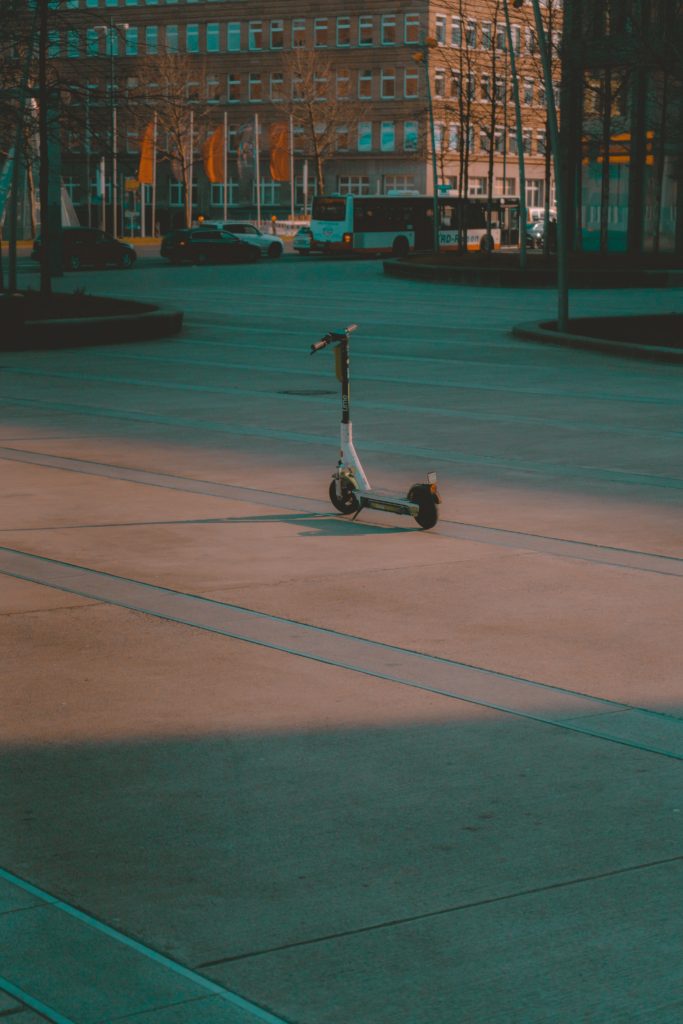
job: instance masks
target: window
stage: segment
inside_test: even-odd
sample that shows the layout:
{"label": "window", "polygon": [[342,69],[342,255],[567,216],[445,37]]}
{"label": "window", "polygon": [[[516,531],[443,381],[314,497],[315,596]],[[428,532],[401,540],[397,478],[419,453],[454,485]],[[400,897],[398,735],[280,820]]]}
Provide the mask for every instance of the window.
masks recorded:
{"label": "window", "polygon": [[531,207],[540,207],[544,206],[545,188],[545,181],[542,179],[526,179],[526,201],[527,209]]}
{"label": "window", "polygon": [[372,98],[373,75],[373,71],[370,69],[359,72],[358,85],[358,94],[359,98],[366,99]]}
{"label": "window", "polygon": [[404,41],[408,44],[415,44],[419,43],[420,37],[420,14],[410,13],[405,15],[404,28]]}
{"label": "window", "polygon": [[358,127],[358,152],[368,152],[372,150],[372,122],[359,122]]}
{"label": "window", "polygon": [[270,24],[270,49],[282,49],[284,45],[284,19],[273,19]]}
{"label": "window", "polygon": [[325,100],[327,97],[327,78],[325,74],[314,74],[313,87],[314,85],[314,96],[316,100]]}
{"label": "window", "polygon": [[471,196],[483,196],[487,194],[488,188],[488,182],[486,177],[473,177],[469,179],[469,187],[468,194]]}
{"label": "window", "polygon": [[137,130],[127,130],[126,135],[126,152],[130,154],[135,154],[140,152],[140,143]]}
{"label": "window", "polygon": [[348,68],[338,68],[336,74],[336,95],[338,99],[348,99],[351,93],[350,72]]}
{"label": "window", "polygon": [[450,90],[449,95],[451,99],[459,100],[461,96],[461,72],[452,69],[450,77]]}
{"label": "window", "polygon": [[67,57],[72,58],[78,58],[80,54],[80,49],[79,34],[77,30],[71,29],[67,31]]}
{"label": "window", "polygon": [[47,57],[58,57],[60,53],[60,35],[59,31],[53,30],[48,30],[48,38]]}
{"label": "window", "polygon": [[512,43],[513,49],[516,55],[520,53],[521,45],[521,31],[519,25],[514,25],[511,27]]}
{"label": "window", "polygon": [[530,129],[523,129],[523,147],[525,155],[530,155],[532,151],[532,133]]}
{"label": "window", "polygon": [[434,74],[434,85],[433,89],[435,98],[445,99],[445,92],[446,88],[445,84],[446,80],[446,74],[444,69],[437,69]]}
{"label": "window", "polygon": [[208,103],[216,103],[221,100],[220,83],[218,79],[212,76],[207,78],[206,83],[206,99]]}
{"label": "window", "polygon": [[395,69],[390,67],[381,69],[381,99],[394,99],[396,94],[395,81]]}
{"label": "window", "polygon": [[86,52],[87,56],[97,56],[99,53],[99,34],[96,28],[88,28],[86,32]]}
{"label": "window", "polygon": [[358,23],[358,45],[363,46],[368,46],[373,44],[373,15],[360,15]]}
{"label": "window", "polygon": [[392,121],[383,121],[380,127],[380,148],[381,152],[393,152],[395,149],[395,123]]}
{"label": "window", "polygon": [[154,55],[158,54],[158,27],[154,25],[147,25],[145,28],[145,43],[146,53],[150,55]]}
{"label": "window", "polygon": [[199,28],[198,24],[186,24],[186,52],[191,53],[199,53]]}
{"label": "window", "polygon": [[304,47],[306,43],[306,22],[305,18],[294,18],[292,21],[292,48]]}
{"label": "window", "polygon": [[270,72],[270,100],[279,100],[284,98],[284,74],[278,71]]}
{"label": "window", "polygon": [[416,180],[414,175],[389,174],[384,176],[384,194],[391,194],[408,193],[416,191]]}
{"label": "window", "polygon": [[241,79],[239,75],[230,74],[228,77],[228,88],[227,95],[228,103],[236,103],[240,101],[241,97]]}
{"label": "window", "polygon": [[418,145],[418,122],[413,120],[404,122],[404,151],[411,152],[417,151]]}
{"label": "window", "polygon": [[134,56],[138,55],[138,28],[136,27],[130,26],[125,29],[125,56]]}
{"label": "window", "polygon": [[505,23],[498,23],[496,27],[496,50],[503,52],[507,50],[507,35]]}
{"label": "window", "polygon": [[505,79],[501,77],[496,76],[495,83],[495,97],[496,101],[501,103],[505,101],[505,92],[506,86]]}
{"label": "window", "polygon": [[368,176],[353,175],[355,176],[339,176],[338,181],[338,187],[337,191],[341,194],[366,195],[370,195],[370,181]]}
{"label": "window", "polygon": [[336,43],[337,47],[346,47],[350,46],[351,39],[350,22],[350,17],[346,16],[337,17],[336,28]]}
{"label": "window", "polygon": [[337,152],[342,152],[350,150],[350,138],[348,126],[339,126],[336,130],[336,143],[335,148]]}
{"label": "window", "polygon": [[292,78],[292,99],[296,101],[302,100],[304,95],[304,82],[302,76],[295,73]]}
{"label": "window", "polygon": [[406,68],[404,74],[404,96],[407,98],[417,98],[419,94],[419,72],[417,68],[411,68]]}
{"label": "window", "polygon": [[178,41],[179,43],[178,29],[178,25],[167,25],[165,31],[165,40],[167,53],[178,53]]}
{"label": "window", "polygon": [[480,152],[484,153],[488,153],[490,150],[490,138],[487,129],[480,129]]}
{"label": "window", "polygon": [[450,152],[459,152],[460,148],[460,126],[454,122],[448,124],[448,147]]}
{"label": "window", "polygon": [[533,79],[525,78],[523,86],[523,102],[525,105],[529,105],[533,104],[534,94],[534,83]]}
{"label": "window", "polygon": [[525,49],[528,54],[534,54],[536,51],[536,35],[534,29],[530,27],[525,27]]}
{"label": "window", "polygon": [[262,81],[261,73],[249,72],[248,87],[248,97],[250,102],[260,102],[263,100]]}
{"label": "window", "polygon": [[[223,208],[223,201],[224,185],[221,183],[211,183],[210,200],[211,206]],[[227,184],[227,206],[236,203],[239,192],[239,182],[234,179],[230,179]]]}
{"label": "window", "polygon": [[546,131],[537,131],[537,154],[540,155],[545,156],[547,148],[547,144]]}
{"label": "window", "polygon": [[261,50],[263,46],[263,23],[259,20],[254,21],[250,21],[248,26],[249,34],[249,42],[248,47],[250,51]]}
{"label": "window", "polygon": [[435,20],[435,38],[438,45],[441,46],[445,45],[446,41],[446,32],[447,20],[445,15],[436,15]]}
{"label": "window", "polygon": [[481,43],[481,48],[484,50],[491,50],[492,46],[492,27],[491,22],[482,22],[480,39]]}
{"label": "window", "polygon": [[382,45],[394,45],[397,41],[397,35],[396,16],[393,14],[384,14],[381,18],[381,37]]}
{"label": "window", "polygon": [[220,27],[219,23],[208,23],[206,26],[206,48],[207,52],[219,52],[220,48]]}
{"label": "window", "polygon": [[476,21],[468,18],[466,29],[466,46],[471,49],[476,48],[477,42],[477,36]]}
{"label": "window", "polygon": [[462,25],[460,17],[453,16],[451,22],[451,46],[460,48],[462,45]]}
{"label": "window", "polygon": [[238,52],[241,48],[241,26],[240,22],[228,22],[227,27],[227,50],[230,52]]}
{"label": "window", "polygon": [[328,19],[325,17],[319,17],[314,19],[314,46],[318,48],[323,48],[328,46]]}
{"label": "window", "polygon": [[185,85],[186,99],[187,97],[188,102],[198,102],[200,97],[200,86],[198,81],[187,81]]}
{"label": "window", "polygon": [[482,101],[490,102],[491,98],[490,81],[490,76],[487,74],[482,74],[480,82],[480,96]]}

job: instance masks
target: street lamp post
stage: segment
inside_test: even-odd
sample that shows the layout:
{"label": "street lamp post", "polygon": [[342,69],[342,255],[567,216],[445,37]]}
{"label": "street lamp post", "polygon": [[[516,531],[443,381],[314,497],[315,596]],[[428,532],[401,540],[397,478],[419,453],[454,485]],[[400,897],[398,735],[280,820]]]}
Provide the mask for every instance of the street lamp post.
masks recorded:
{"label": "street lamp post", "polygon": [[433,244],[434,252],[438,253],[440,248],[439,241],[439,215],[438,192],[438,179],[435,130],[429,66],[429,50],[437,46],[435,38],[427,37],[422,43],[421,49],[413,55],[415,61],[424,63],[426,83],[431,150],[433,201]]}
{"label": "street lamp post", "polygon": [[[567,243],[566,222],[566,195],[564,187],[564,170],[560,156],[558,123],[549,47],[538,0],[531,0],[544,76],[547,113],[556,189],[556,235],[558,307],[557,330],[566,333],[569,317]],[[525,0],[513,0],[513,6],[521,7]]]}
{"label": "street lamp post", "polygon": [[114,23],[113,16],[110,16],[108,25],[95,26],[95,29],[104,32],[110,59],[110,80],[109,84],[110,102],[111,169],[112,211],[112,235],[117,236],[117,205],[118,199],[117,180],[118,170],[117,153],[118,145],[117,110],[115,93],[114,31],[118,33],[119,29],[127,30],[129,23]]}
{"label": "street lamp post", "polygon": [[[526,186],[524,152],[524,145],[520,97],[515,54],[509,12],[508,0],[503,0],[503,5],[508,45],[514,105],[515,109],[517,151],[519,174],[519,200],[520,204],[519,217],[520,249],[520,267],[525,268],[527,264],[526,241]],[[513,0],[513,7],[518,8],[522,6],[523,0]]]}

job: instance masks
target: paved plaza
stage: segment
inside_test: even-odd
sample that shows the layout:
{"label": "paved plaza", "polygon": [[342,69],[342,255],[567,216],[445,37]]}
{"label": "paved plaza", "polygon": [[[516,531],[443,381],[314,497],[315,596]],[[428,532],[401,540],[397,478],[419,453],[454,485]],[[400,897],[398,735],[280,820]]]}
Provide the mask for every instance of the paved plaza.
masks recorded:
{"label": "paved plaza", "polygon": [[[554,316],[554,291],[449,286],[385,278],[380,261],[339,262],[288,255],[252,266],[172,268],[146,249],[135,270],[68,274],[56,288],[149,299],[186,312],[184,333],[172,339],[47,352],[3,353],[0,380],[0,626],[2,633],[2,770],[0,774],[0,1019],[64,1024],[679,1024],[683,1018],[682,832],[683,368],[520,342],[508,333],[515,323]],[[338,448],[339,400],[331,353],[308,354],[311,341],[353,321],[360,325],[351,342],[354,438],[372,485],[400,495],[436,469],[443,501],[439,526],[424,533],[409,519],[365,510],[355,522],[335,514],[326,495]],[[572,292],[572,315],[681,311],[683,289]],[[20,284],[37,286],[37,274],[22,260]]]}

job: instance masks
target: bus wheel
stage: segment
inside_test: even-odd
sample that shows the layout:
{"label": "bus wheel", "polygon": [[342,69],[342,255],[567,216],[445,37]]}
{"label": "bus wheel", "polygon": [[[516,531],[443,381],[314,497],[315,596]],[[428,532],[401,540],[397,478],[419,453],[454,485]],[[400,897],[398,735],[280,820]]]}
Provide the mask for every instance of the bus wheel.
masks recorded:
{"label": "bus wheel", "polygon": [[394,240],[392,248],[392,253],[394,257],[401,258],[406,256],[409,251],[409,244],[408,239],[401,235]]}
{"label": "bus wheel", "polygon": [[487,235],[482,236],[480,243],[480,250],[485,253],[491,253],[494,248],[494,244],[492,236],[489,234],[485,234]]}

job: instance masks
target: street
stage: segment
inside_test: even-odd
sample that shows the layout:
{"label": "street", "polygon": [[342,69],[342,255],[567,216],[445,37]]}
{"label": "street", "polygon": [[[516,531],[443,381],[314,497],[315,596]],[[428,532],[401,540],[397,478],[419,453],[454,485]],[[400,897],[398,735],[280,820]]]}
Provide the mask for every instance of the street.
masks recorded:
{"label": "street", "polygon": [[[0,601],[4,670],[0,931],[4,945],[0,1008],[20,1011],[17,1021],[139,1021],[144,1024],[278,1024],[618,1024],[681,1021],[681,841],[683,508],[681,368],[523,342],[508,333],[515,323],[555,315],[555,291],[461,287],[388,279],[379,260],[349,262],[287,255],[253,265],[172,267],[142,248],[135,270],[69,273],[56,289],[144,299],[186,312],[183,334],[167,340],[48,352],[3,353],[1,385]],[[408,518],[364,510],[356,521],[336,515],[326,496],[339,442],[339,392],[330,351],[308,356],[311,342],[352,322],[351,397],[355,444],[372,485],[398,495],[436,470],[443,502],[436,529],[424,533]],[[572,316],[680,310],[683,290],[573,291]],[[20,285],[38,287],[37,271],[21,258]]]}

